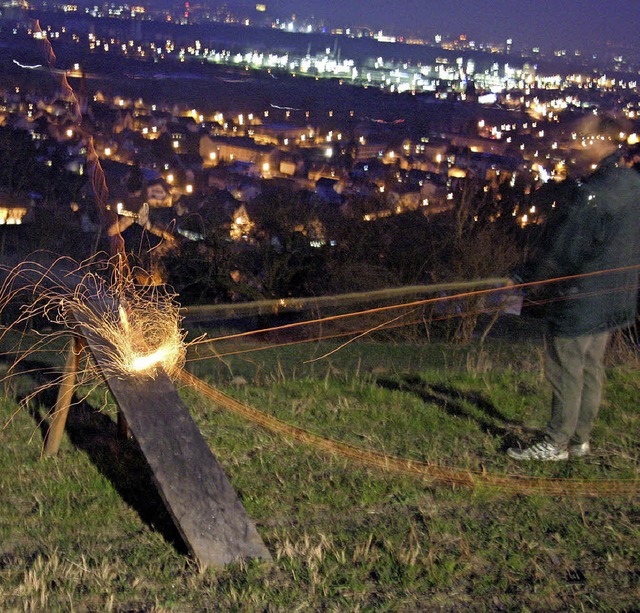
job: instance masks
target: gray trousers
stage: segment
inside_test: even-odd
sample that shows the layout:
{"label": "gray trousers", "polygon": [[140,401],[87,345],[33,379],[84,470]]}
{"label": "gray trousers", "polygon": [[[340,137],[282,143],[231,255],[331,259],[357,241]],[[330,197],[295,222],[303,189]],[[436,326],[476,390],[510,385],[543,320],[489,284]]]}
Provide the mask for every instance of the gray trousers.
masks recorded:
{"label": "gray trousers", "polygon": [[551,417],[545,431],[547,437],[556,446],[564,447],[570,444],[580,444],[589,441],[590,434],[601,403],[604,380],[604,356],[610,332],[571,338],[548,335],[546,339],[545,374],[553,389],[551,412]]}

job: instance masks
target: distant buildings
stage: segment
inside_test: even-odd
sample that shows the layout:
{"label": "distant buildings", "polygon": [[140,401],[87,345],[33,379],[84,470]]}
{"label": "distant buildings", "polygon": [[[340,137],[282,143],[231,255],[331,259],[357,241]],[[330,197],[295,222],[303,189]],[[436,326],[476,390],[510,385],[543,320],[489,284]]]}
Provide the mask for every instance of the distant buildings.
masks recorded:
{"label": "distant buildings", "polygon": [[[306,192],[328,206],[345,204],[350,198],[375,197],[380,210],[367,213],[369,220],[418,210],[427,215],[457,206],[465,180],[479,181],[491,196],[505,186],[521,185],[522,191],[564,174],[571,163],[570,150],[577,140],[599,136],[573,133],[572,120],[588,113],[613,112],[629,120],[630,132],[638,130],[640,99],[637,77],[631,72],[566,71],[560,75],[543,68],[530,58],[515,59],[502,53],[476,54],[479,46],[467,39],[441,40],[427,62],[376,56],[359,59],[347,57],[337,42],[320,51],[240,50],[241,44],[223,46],[195,37],[202,31],[183,28],[175,38],[150,33],[142,24],[154,17],[153,10],[110,3],[90,10],[92,16],[66,20],[69,25],[47,28],[45,35],[93,56],[135,60],[142,71],[129,77],[153,84],[152,99],[132,98],[124,91],[113,94],[95,92],[86,102],[82,130],[77,130],[70,99],[6,89],[0,95],[0,125],[28,131],[44,164],[61,163],[67,172],[84,174],[89,134],[107,173],[111,205],[134,213],[143,201],[156,211],[180,208],[183,214],[207,201],[209,208],[224,203],[225,217],[245,218],[251,210],[243,207],[261,195],[267,182]],[[392,102],[399,101],[413,114],[392,119],[364,115],[344,106],[321,117],[307,108],[274,105],[245,111],[252,101],[237,100],[243,111],[208,111],[188,105],[159,103],[167,93],[181,87],[172,79],[191,65],[205,81],[211,64],[228,67],[230,79],[215,82],[221,88],[244,80],[235,77],[262,71],[266,79],[301,77],[299,89],[324,77],[352,88],[347,99],[357,101],[357,92],[373,90]],[[188,22],[213,20],[234,21],[229,12],[206,14],[206,9],[195,5],[188,16],[182,15]],[[21,44],[35,43],[36,34],[21,22],[6,35]],[[17,223],[28,216],[19,207],[0,209],[0,223]],[[528,201],[513,202],[512,215],[530,221]],[[372,32],[344,30],[343,36],[381,39]],[[68,72],[86,88],[82,66],[77,64]],[[232,231],[234,236],[247,236],[248,220]],[[67,16],[78,11],[68,4],[55,6]],[[104,17],[116,19],[106,31],[99,22]],[[1,18],[15,19],[5,11]]]}

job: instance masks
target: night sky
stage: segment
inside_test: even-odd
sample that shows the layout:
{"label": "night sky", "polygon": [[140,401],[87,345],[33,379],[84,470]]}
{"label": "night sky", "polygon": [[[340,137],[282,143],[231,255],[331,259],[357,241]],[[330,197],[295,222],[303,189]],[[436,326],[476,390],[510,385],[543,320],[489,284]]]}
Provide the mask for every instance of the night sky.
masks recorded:
{"label": "night sky", "polygon": [[[271,12],[286,15],[295,13],[301,16],[312,15],[330,20],[331,25],[364,25],[391,30],[396,27],[400,30],[429,36],[439,33],[457,35],[465,32],[470,40],[501,42],[512,36],[516,47],[539,45],[545,50],[564,48],[590,50],[608,41],[636,46],[640,35],[640,0],[262,0]],[[233,7],[234,0],[228,2]]]}

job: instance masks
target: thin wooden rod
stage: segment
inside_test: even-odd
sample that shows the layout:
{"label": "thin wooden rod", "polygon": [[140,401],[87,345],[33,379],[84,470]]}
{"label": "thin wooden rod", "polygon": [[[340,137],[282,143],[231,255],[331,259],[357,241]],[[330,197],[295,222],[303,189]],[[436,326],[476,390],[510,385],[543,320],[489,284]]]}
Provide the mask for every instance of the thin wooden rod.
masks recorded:
{"label": "thin wooden rod", "polygon": [[43,455],[47,457],[53,456],[58,452],[65,426],[75,387],[76,378],[79,366],[79,357],[81,346],[81,342],[79,338],[74,336],[68,346],[68,349],[64,372],[57,398],[52,414],[52,419],[46,435]]}

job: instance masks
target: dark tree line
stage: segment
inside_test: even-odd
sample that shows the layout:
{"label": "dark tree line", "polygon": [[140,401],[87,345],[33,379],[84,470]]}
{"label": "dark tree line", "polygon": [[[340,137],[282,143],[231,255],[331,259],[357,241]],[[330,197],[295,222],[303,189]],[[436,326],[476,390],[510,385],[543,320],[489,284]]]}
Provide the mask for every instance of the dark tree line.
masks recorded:
{"label": "dark tree line", "polygon": [[[205,238],[201,243],[186,243],[165,261],[168,279],[186,302],[212,303],[296,296],[315,296],[374,290],[397,286],[453,282],[506,276],[535,242],[539,229],[521,228],[512,214],[513,201],[505,198],[487,201],[486,192],[478,182],[470,180],[458,206],[449,212],[426,216],[419,210],[366,222],[363,212],[379,209],[382,203],[376,198],[358,200],[342,207],[322,203],[309,193],[266,190],[246,207],[256,227],[244,241],[231,241],[226,230],[216,223],[204,224]],[[480,299],[469,299],[465,305],[465,316],[453,318],[444,325],[446,335],[459,340],[469,340],[483,306]]]}

